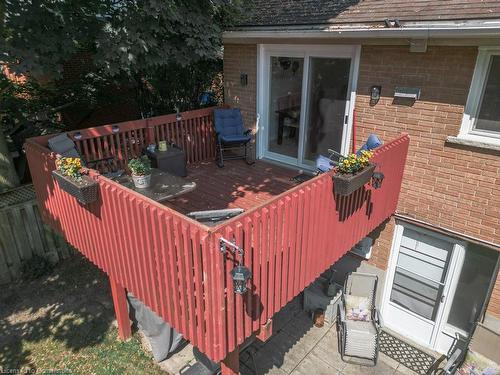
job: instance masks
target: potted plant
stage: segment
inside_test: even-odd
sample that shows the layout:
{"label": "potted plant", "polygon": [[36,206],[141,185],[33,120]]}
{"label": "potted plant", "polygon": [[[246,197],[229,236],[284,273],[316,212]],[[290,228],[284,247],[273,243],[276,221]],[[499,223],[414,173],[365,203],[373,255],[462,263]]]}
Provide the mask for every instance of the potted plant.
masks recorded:
{"label": "potted plant", "polygon": [[370,163],[369,161],[373,154],[372,152],[363,150],[360,155],[353,154],[341,159],[337,168],[337,172],[333,177],[335,193],[341,195],[349,195],[370,181],[376,165]]}
{"label": "potted plant", "polygon": [[136,188],[146,188],[150,186],[151,180],[151,162],[147,156],[143,155],[143,156],[137,158],[131,159],[128,163],[128,168],[130,169],[133,181]]}
{"label": "potted plant", "polygon": [[56,170],[52,171],[53,176],[62,190],[75,197],[81,204],[87,204],[96,201],[98,197],[98,183],[89,177],[89,176],[82,174],[82,169],[81,158],[60,157],[59,156],[56,161]]}

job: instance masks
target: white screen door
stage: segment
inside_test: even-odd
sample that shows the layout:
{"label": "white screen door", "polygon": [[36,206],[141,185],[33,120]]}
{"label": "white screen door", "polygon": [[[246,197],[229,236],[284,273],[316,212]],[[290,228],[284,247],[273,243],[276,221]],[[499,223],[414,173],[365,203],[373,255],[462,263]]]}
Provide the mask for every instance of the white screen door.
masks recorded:
{"label": "white screen door", "polygon": [[447,293],[449,291],[457,256],[456,245],[445,237],[413,229],[412,227],[398,226],[396,233],[392,255],[389,275],[384,296],[383,313],[384,323],[390,328],[411,338],[415,341],[429,347],[433,347],[439,331]]}
{"label": "white screen door", "polygon": [[355,90],[356,78],[359,56],[359,46],[296,46],[283,45],[269,46],[261,46],[260,53],[258,96],[259,131],[258,146],[259,156],[306,168],[313,168],[316,157],[320,154],[326,154],[329,148],[345,154],[349,147],[351,121]]}

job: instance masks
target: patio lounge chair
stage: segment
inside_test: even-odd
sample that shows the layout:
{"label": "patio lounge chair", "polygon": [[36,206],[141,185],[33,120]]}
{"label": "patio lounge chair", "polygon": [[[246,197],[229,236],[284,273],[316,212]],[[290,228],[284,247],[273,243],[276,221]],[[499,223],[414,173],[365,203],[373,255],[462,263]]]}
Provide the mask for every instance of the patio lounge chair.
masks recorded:
{"label": "patio lounge chair", "polygon": [[[249,153],[251,150],[251,129],[245,130],[240,110],[236,108],[232,109],[214,109],[214,123],[217,139],[217,164],[220,168],[224,166],[224,159],[229,160],[232,159],[245,159],[246,163],[250,165],[254,163],[253,161],[249,160]],[[224,158],[224,151],[239,149],[244,148],[244,155],[237,155],[227,156]]]}
{"label": "patio lounge chair", "polygon": [[344,288],[339,307],[339,325],[338,329],[339,341],[339,348],[342,360],[349,362],[345,357],[360,358],[367,359],[373,362],[373,366],[375,366],[378,358],[379,340],[380,320],[378,312],[375,306],[375,298],[378,279],[376,275],[355,272],[349,274],[345,282]]}
{"label": "patio lounge chair", "polygon": [[109,172],[102,174],[109,178],[114,178],[119,177],[123,174],[124,170],[113,171],[113,163],[115,159],[115,156],[90,161],[86,161],[79,153],[73,140],[65,133],[61,133],[53,137],[48,140],[48,148],[52,151],[64,157],[80,158],[82,162],[82,165],[91,168],[96,168],[100,165],[105,167]]}
{"label": "patio lounge chair", "polygon": [[[490,374],[494,374],[500,372],[500,333],[496,332],[480,323],[477,323],[475,328],[469,337],[472,338],[466,338],[458,333],[450,349],[446,355],[446,363],[442,371],[438,370],[433,372],[449,375],[455,374],[459,368],[469,368],[469,363],[477,369],[477,373]],[[480,364],[491,369],[496,369],[497,372],[491,371],[481,372],[486,368],[479,368]],[[465,370],[464,373],[470,373]],[[442,361],[441,358],[438,363]]]}

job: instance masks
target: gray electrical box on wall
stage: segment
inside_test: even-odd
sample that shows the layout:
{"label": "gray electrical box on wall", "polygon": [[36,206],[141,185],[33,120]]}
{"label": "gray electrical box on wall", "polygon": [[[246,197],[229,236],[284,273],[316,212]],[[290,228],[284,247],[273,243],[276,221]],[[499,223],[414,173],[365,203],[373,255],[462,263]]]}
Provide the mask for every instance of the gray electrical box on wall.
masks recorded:
{"label": "gray electrical box on wall", "polygon": [[404,98],[416,100],[419,100],[421,91],[420,88],[404,87],[397,87],[395,88],[394,97],[397,98]]}

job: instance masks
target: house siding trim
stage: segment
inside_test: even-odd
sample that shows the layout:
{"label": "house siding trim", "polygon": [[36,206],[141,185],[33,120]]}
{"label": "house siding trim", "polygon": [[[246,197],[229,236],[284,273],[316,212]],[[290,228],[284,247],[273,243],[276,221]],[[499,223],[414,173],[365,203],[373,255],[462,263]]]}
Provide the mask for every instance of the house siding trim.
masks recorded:
{"label": "house siding trim", "polygon": [[418,227],[426,229],[443,234],[443,235],[454,238],[458,240],[465,241],[483,246],[496,251],[500,251],[500,245],[492,242],[486,241],[476,238],[472,236],[468,236],[453,230],[410,217],[397,213],[394,216],[396,220],[396,223],[400,222],[408,223]]}

